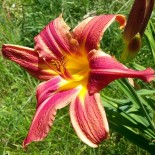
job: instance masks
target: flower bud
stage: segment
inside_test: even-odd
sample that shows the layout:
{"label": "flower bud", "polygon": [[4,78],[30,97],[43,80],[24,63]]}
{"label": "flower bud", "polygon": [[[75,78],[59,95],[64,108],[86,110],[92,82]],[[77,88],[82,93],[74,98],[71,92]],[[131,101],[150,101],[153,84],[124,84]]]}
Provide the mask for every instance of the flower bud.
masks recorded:
{"label": "flower bud", "polygon": [[155,0],[135,0],[131,10],[128,18],[127,23],[124,30],[123,37],[125,44],[125,46],[121,57],[122,59],[122,61],[129,61],[134,58],[140,49],[142,44],[141,41],[143,35],[147,25],[152,12]]}
{"label": "flower bud", "polygon": [[129,44],[126,44],[123,52],[121,56],[122,61],[126,60],[125,61],[127,62],[133,59],[136,55],[140,49],[141,47],[141,37],[139,33],[138,33],[127,43]]}

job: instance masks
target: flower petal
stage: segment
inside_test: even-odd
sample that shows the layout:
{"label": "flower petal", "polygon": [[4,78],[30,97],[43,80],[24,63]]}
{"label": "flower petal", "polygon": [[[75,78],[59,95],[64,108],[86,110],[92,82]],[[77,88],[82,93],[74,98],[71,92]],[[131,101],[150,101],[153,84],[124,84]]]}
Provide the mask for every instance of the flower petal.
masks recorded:
{"label": "flower petal", "polygon": [[105,31],[111,24],[114,20],[118,21],[120,24],[121,25],[120,28],[123,28],[125,25],[126,21],[124,16],[122,15],[102,15],[98,16],[90,17],[81,22],[73,31],[74,38],[75,37],[78,41],[79,43],[82,48],[82,49],[86,49],[86,52],[88,52],[94,49],[99,49],[99,43],[101,39],[103,34]]}
{"label": "flower petal", "polygon": [[54,75],[58,75],[57,74],[48,68],[50,67],[46,65],[43,61],[44,60],[40,60],[37,52],[33,49],[21,46],[14,45],[8,44],[4,44],[2,47],[2,52],[3,56],[4,56],[9,59],[15,62],[21,66],[33,76],[39,79],[43,80],[47,80],[54,76]]}
{"label": "flower petal", "polygon": [[[57,88],[56,82],[59,81],[59,86],[61,85],[60,82],[62,82],[59,77],[56,78],[51,80],[46,83],[44,83],[38,87],[38,91],[37,89],[38,94],[37,96],[39,104],[37,107],[37,109],[34,117],[29,130],[28,134],[23,143],[23,147],[24,147],[33,141],[40,141],[44,139],[47,135],[54,121],[57,110],[62,108],[69,104],[69,103],[72,99],[76,97],[76,96],[79,92],[81,88],[82,87],[77,87],[72,89],[57,91],[53,92],[53,90]],[[43,95],[42,96],[41,91],[43,91]],[[50,96],[50,92],[51,90],[51,94]]]}
{"label": "flower petal", "polygon": [[61,15],[59,17],[50,22],[40,33],[41,34],[37,35],[34,39],[36,44],[35,49],[35,50],[39,52],[39,56],[48,59],[48,58],[57,59],[61,59],[64,55],[65,54],[70,54],[75,52],[78,45],[78,42],[74,39],[72,37],[71,33],[69,32],[70,28],[68,26],[64,21]]}
{"label": "flower petal", "polygon": [[119,78],[138,78],[147,82],[149,82],[154,79],[155,72],[153,69],[149,68],[148,68],[145,70],[141,71],[137,71],[130,69],[129,69],[122,64],[120,63],[109,55],[101,51],[98,51],[94,50],[90,52],[88,58],[89,56],[90,74],[88,88],[90,91],[90,93],[94,93],[99,91],[102,89],[114,80],[118,79]]}
{"label": "flower petal", "polygon": [[100,97],[99,93],[98,93],[91,95],[87,92],[86,93],[84,96],[80,94],[78,97],[73,100],[70,106],[70,115],[72,124],[78,136],[83,142],[92,147],[97,147],[99,143],[108,137],[109,129],[109,128],[106,116],[104,109],[101,104]]}
{"label": "flower petal", "polygon": [[36,108],[38,108],[41,103],[43,102],[53,94],[57,92],[56,91],[60,86],[61,88],[61,85],[66,81],[64,80],[59,76],[55,76],[57,77],[53,77],[51,80],[44,82],[42,82],[42,83],[38,85],[36,94],[37,100],[37,104]]}

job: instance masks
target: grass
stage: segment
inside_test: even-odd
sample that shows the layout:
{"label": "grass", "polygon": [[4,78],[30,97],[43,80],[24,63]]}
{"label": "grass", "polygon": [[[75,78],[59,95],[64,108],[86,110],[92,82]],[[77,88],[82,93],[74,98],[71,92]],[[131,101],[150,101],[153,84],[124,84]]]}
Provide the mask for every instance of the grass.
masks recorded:
{"label": "grass", "polygon": [[[50,154],[53,155],[99,155],[130,155],[134,154],[141,155],[149,155],[146,151],[131,143],[124,137],[113,131],[111,131],[111,137],[100,145],[98,149],[92,149],[81,142],[77,137],[71,125],[67,107],[59,111],[58,112],[51,131],[48,136],[44,141],[30,144],[27,150],[22,150],[22,142],[27,133],[33,116],[35,112],[35,107],[36,103],[35,94],[36,86],[41,82],[29,76],[21,67],[1,57],[0,58],[0,134],[1,132],[0,141],[0,153],[4,155],[17,155],[26,154],[39,155],[37,154],[46,155]],[[41,29],[50,21],[62,13],[65,20],[72,28],[84,17],[95,14],[101,14],[122,13],[126,15],[128,14],[133,0],[126,1],[124,0],[108,0],[110,1],[102,0],[93,1],[85,0],[80,1],[72,0],[52,0],[54,1],[46,0],[34,0],[30,1],[28,0],[24,1],[16,0],[3,0],[0,6],[0,45],[5,43],[18,44],[26,46],[33,47],[33,37],[38,34]],[[117,44],[121,42],[120,32],[115,28],[110,28],[106,33],[102,43],[102,45],[106,51],[110,50],[114,54],[120,53],[120,49],[117,48]],[[144,47],[148,50],[150,48]],[[113,35],[116,36],[114,39]]]}

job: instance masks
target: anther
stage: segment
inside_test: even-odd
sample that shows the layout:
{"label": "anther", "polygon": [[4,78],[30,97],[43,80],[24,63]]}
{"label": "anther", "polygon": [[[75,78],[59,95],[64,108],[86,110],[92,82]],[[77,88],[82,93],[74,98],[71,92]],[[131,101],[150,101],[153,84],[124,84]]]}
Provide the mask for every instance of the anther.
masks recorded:
{"label": "anther", "polygon": [[49,62],[47,62],[46,58],[43,58],[44,62],[53,70],[57,73],[61,75],[65,74],[65,66],[67,62],[67,59],[65,62],[65,56],[63,56],[58,60],[51,60],[49,64]]}

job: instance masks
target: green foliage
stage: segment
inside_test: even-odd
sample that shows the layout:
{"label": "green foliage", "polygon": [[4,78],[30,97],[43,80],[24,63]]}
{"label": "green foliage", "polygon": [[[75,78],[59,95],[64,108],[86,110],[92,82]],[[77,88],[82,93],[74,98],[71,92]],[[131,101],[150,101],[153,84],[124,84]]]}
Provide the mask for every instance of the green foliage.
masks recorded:
{"label": "green foliage", "polygon": [[126,137],[131,141],[141,147],[147,150],[151,153],[155,152],[155,145],[154,141],[155,137],[155,124],[154,120],[155,112],[154,113],[155,106],[154,101],[155,103],[155,98],[153,97],[155,93],[155,90],[152,90],[142,89],[138,91],[135,91],[133,87],[129,84],[127,80],[119,80],[115,82],[120,89],[123,90],[124,93],[127,97],[127,99],[123,98],[115,99],[106,95],[104,95],[104,92],[101,93],[102,99],[106,108],[110,124],[113,129]]}
{"label": "green foliage", "polygon": [[145,32],[145,34],[148,40],[152,53],[154,63],[155,65],[155,28],[152,22],[151,23],[151,19],[148,24],[147,28]]}
{"label": "green foliage", "polygon": [[[0,153],[7,155],[35,154],[70,155],[82,155],[80,154],[100,155],[104,154],[111,155],[124,155],[141,154],[148,155],[148,152],[140,148],[141,147],[151,152],[152,146],[154,145],[153,141],[154,133],[152,120],[155,121],[155,116],[154,111],[155,107],[154,88],[154,83],[149,84],[145,84],[139,81],[136,81],[137,88],[144,88],[141,90],[132,90],[126,82],[118,81],[113,83],[101,92],[103,99],[103,103],[105,107],[110,124],[111,136],[108,140],[104,142],[96,149],[92,149],[81,142],[77,137],[71,125],[67,107],[58,112],[51,131],[48,136],[44,141],[30,144],[27,150],[22,150],[22,142],[26,135],[35,110],[36,101],[35,96],[36,85],[41,82],[31,77],[22,69],[17,65],[0,57],[0,134]],[[94,1],[85,0],[79,1],[73,0],[2,0],[0,4],[0,45],[5,43],[18,44],[30,47],[33,47],[33,39],[47,23],[61,14],[72,29],[82,19],[92,15],[105,13],[109,14],[116,13],[128,14],[133,0],[126,1],[124,0],[110,1],[102,0],[92,0]],[[123,47],[121,35],[117,24],[113,24],[113,26],[106,31],[101,46],[103,50],[114,55],[119,59],[119,55],[122,51]],[[127,65],[135,68],[153,66],[152,55],[148,42],[144,39],[144,45],[137,57],[134,61]],[[131,143],[126,139],[128,139],[137,145]],[[145,110],[141,107],[144,106]],[[137,140],[142,140],[143,142]]]}

